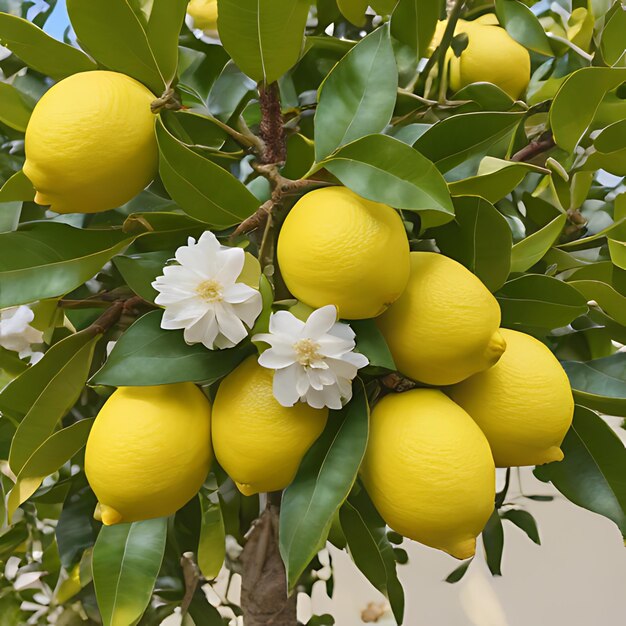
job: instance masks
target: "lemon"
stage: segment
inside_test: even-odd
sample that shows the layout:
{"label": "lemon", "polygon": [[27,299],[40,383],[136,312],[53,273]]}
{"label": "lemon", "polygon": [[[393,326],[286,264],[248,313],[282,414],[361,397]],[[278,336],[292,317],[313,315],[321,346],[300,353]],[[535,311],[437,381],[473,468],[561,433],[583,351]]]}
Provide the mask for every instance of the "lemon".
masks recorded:
{"label": "lemon", "polygon": [[471,415],[485,434],[490,443],[496,464],[500,467],[536,465],[564,459],[560,445],[572,422],[574,403],[569,381],[559,362],[544,344],[527,334],[507,329],[501,329],[507,345],[505,353],[494,367],[476,375],[450,389],[450,396]]}
{"label": "lemon", "polygon": [[212,436],[216,459],[233,480],[244,495],[281,490],[292,482],[302,458],[324,429],[328,415],[328,409],[315,409],[301,402],[290,408],[281,406],[273,396],[273,372],[260,366],[253,355],[241,364],[223,380],[218,389],[213,408]]}
{"label": "lemon", "polygon": [[[469,40],[466,48],[458,58],[450,49],[446,56],[449,63],[449,79],[450,87],[454,92],[474,82],[489,82],[495,84],[514,99],[518,99],[525,91],[530,80],[531,65],[528,51],[511,37],[506,30],[499,26],[495,15],[487,14],[474,21],[458,20],[455,30],[455,36],[466,32]],[[439,22],[431,46],[433,48],[438,45],[445,29],[446,22]]]}
{"label": "lemon", "polygon": [[361,319],[374,317],[380,314],[402,294],[409,276],[409,245],[402,221],[397,212],[388,206],[367,200],[344,187],[318,189],[307,194],[297,202],[285,220],[279,236],[277,253],[280,270],[287,286],[294,296],[309,306],[317,308],[331,304],[337,306],[340,318]]}
{"label": "lemon", "polygon": [[25,142],[26,161],[23,170],[36,189],[35,203],[48,206],[57,213],[94,213],[118,207],[130,200],[147,186],[156,174],[158,154],[154,128],[155,116],[151,113],[150,106],[155,97],[146,87],[126,75],[108,71],[93,71],[75,74],[54,85],[36,105],[26,131]]}
{"label": "lemon", "polygon": [[376,321],[386,340],[399,371],[412,379],[436,386],[456,383],[495,364],[505,349],[505,343],[498,331],[501,315],[498,303],[478,278],[459,263],[443,255],[429,252],[411,252],[411,274],[404,295]]}
{"label": "lemon", "polygon": [[115,391],[100,410],[88,438],[85,456],[85,469],[88,480],[100,503],[100,515],[104,524],[122,523],[170,515],[187,503],[197,492],[206,478],[212,458],[210,439],[211,406],[201,390],[190,382],[161,386],[137,387],[122,387]]}
{"label": "lemon", "polygon": [[194,27],[195,28],[207,31],[213,31],[217,30],[218,9],[218,4],[217,0],[191,0],[188,5],[187,12],[193,19]]}
{"label": "lemon", "polygon": [[446,552],[459,559],[469,558],[474,554],[476,537],[481,531],[494,509],[495,487],[495,468],[488,441],[469,415],[438,389],[416,389],[411,391],[385,396],[374,408],[371,415],[370,438],[361,471],[363,482],[375,506],[387,524],[402,535]]}

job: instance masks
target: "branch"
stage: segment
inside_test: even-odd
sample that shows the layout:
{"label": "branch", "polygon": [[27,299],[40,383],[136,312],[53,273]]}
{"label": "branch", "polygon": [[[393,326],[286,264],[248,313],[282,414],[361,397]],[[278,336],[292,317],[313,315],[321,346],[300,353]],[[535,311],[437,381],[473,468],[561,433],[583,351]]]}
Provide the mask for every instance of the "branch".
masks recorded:
{"label": "branch", "polygon": [[438,102],[443,103],[446,99],[446,83],[444,80],[444,70],[446,53],[453,39],[456,26],[466,0],[455,0],[450,9],[449,12],[447,25],[437,50],[439,56],[438,61],[439,91]]}
{"label": "branch", "polygon": [[281,164],[285,162],[286,158],[286,145],[284,127],[284,122],[281,109],[280,95],[278,83],[274,82],[267,86],[259,84],[259,100],[262,117],[259,128],[261,139],[265,145],[261,157],[262,164]]}
{"label": "branch", "polygon": [[556,146],[555,142],[551,133],[546,134],[548,135],[544,135],[537,140],[536,139],[513,155],[510,160],[516,162],[526,162],[530,161],[537,156],[551,149]]}
{"label": "branch", "polygon": [[139,295],[126,300],[119,300],[115,302],[99,317],[86,329],[88,333],[93,335],[104,334],[114,326],[119,321],[123,314],[133,311],[139,305],[145,302]]}

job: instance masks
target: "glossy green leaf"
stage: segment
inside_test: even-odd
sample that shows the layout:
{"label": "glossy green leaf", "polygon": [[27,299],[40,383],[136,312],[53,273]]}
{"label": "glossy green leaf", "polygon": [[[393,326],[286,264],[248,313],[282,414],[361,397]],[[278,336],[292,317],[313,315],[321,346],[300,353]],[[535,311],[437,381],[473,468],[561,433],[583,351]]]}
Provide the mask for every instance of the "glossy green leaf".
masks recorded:
{"label": "glossy green leaf", "polygon": [[16,508],[34,494],[41,484],[44,478],[55,472],[78,452],[85,444],[92,425],[95,418],[82,420],[49,436],[42,444],[35,448],[30,456],[19,472],[16,483],[9,495],[7,507],[9,519],[11,518]]}
{"label": "glossy green leaf", "polygon": [[323,166],[334,175],[346,186],[367,199],[384,203],[396,208],[416,211],[420,214],[423,229],[449,222],[454,214],[454,210],[445,181],[432,163],[413,148],[394,138],[384,135],[369,135],[343,147],[327,160],[323,162]]}
{"label": "glossy green leaf", "polygon": [[460,581],[465,575],[468,569],[471,564],[473,559],[469,559],[465,561],[448,575],[445,580],[445,582],[452,584]]}
{"label": "glossy green leaf", "polygon": [[182,331],[164,330],[160,328],[162,311],[153,311],[140,318],[120,337],[105,364],[91,379],[90,384],[112,386],[143,386],[167,384],[182,382],[214,382],[227,374],[252,352],[253,348],[249,344],[232,349],[209,351],[201,343],[189,346],[184,340]]}
{"label": "glossy green leaf", "polygon": [[538,545],[541,545],[541,542],[536,522],[533,516],[527,511],[520,509],[509,509],[500,513],[500,517],[509,521],[522,530],[532,541]]}
{"label": "glossy green leaf", "polygon": [[550,112],[550,122],[557,145],[572,153],[588,129],[600,104],[607,93],[626,81],[626,68],[587,67],[578,70],[569,75],[560,88],[554,99]]}
{"label": "glossy green leaf", "polygon": [[157,136],[160,153],[160,173],[164,184],[168,192],[187,214],[218,229],[222,229],[239,223],[252,214],[258,208],[259,202],[244,185],[226,170],[190,149],[176,139],[159,120],[157,124]]}
{"label": "glossy green leaf", "polygon": [[416,149],[433,162],[442,173],[448,172],[462,163],[472,156],[485,154],[493,144],[513,131],[523,118],[523,113],[511,112],[476,112],[451,116],[435,124],[431,128],[418,138],[414,145]]}
{"label": "glossy green leaf", "polygon": [[511,37],[527,48],[534,51],[547,56],[554,56],[550,41],[538,19],[528,6],[516,0],[496,0],[495,7],[499,22],[507,31]]}
{"label": "glossy green leaf", "polygon": [[14,86],[7,83],[0,82],[0,122],[20,132],[25,132],[32,110],[33,103],[28,101]]}
{"label": "glossy green leaf", "polygon": [[348,495],[353,485],[367,445],[369,426],[369,413],[367,401],[362,383],[356,382],[354,398],[339,414],[331,413],[325,430],[303,458],[296,476],[283,495],[280,516],[280,552],[286,569],[289,588],[293,589],[310,561],[324,545],[333,517]]}
{"label": "glossy green leaf", "polygon": [[617,353],[610,356],[589,361],[564,361],[563,366],[569,378],[576,401],[583,405],[610,415],[626,416],[626,353]]}
{"label": "glossy green leaf", "polygon": [[304,31],[310,4],[310,0],[220,0],[218,23],[220,37],[224,47],[241,70],[257,82],[271,83],[277,80],[297,62],[303,46]]}
{"label": "glossy green leaf", "polygon": [[626,450],[623,443],[607,424],[594,412],[582,406],[576,406],[573,423],[561,447],[565,456],[564,460],[539,467],[534,470],[535,476],[545,482],[550,481],[567,498],[575,504],[606,517],[616,523],[622,533],[626,538]]}
{"label": "glossy green leaf", "polygon": [[219,499],[216,493],[206,496],[202,492],[199,496],[201,507],[201,527],[198,548],[198,565],[204,577],[210,580],[216,578],[224,564],[225,554],[225,531]]}
{"label": "glossy green leaf", "polygon": [[437,21],[439,17],[439,3],[435,1],[424,2],[420,0],[399,0],[392,16],[391,25],[391,33],[396,39],[409,46],[415,51],[418,59],[426,55],[434,34]]}
{"label": "glossy green leaf", "polygon": [[370,366],[382,368],[395,371],[396,367],[393,358],[385,340],[374,320],[354,320],[349,323],[356,336],[357,350],[368,358]]}
{"label": "glossy green leaf", "polygon": [[58,368],[40,393],[34,396],[29,410],[21,421],[13,438],[9,458],[9,463],[14,474],[19,475],[31,457],[52,434],[57,424],[76,402],[83,390],[88,376],[95,346],[99,338],[92,335],[91,339],[81,347],[65,362],[59,364]]}
{"label": "glossy green leaf", "polygon": [[495,576],[502,576],[501,565],[504,544],[504,534],[501,520],[497,510],[495,509],[482,532],[482,537],[486,561],[490,571]]}
{"label": "glossy green leaf", "polygon": [[144,15],[135,11],[128,0],[67,0],[68,13],[79,42],[99,63],[112,70],[127,74],[148,86],[158,97],[162,94],[168,82],[167,77],[160,71],[155,54],[150,45],[147,22]]}
{"label": "glossy green leaf", "polygon": [[127,285],[138,295],[150,302],[154,302],[158,292],[153,288],[151,284],[158,276],[162,274],[163,269],[169,259],[173,258],[173,252],[149,252],[123,256],[118,256],[113,259],[114,264],[119,271]]}
{"label": "glossy green leaf", "polygon": [[600,48],[601,46],[602,55],[607,64],[613,66],[622,66],[626,65],[626,44],[624,40],[624,34],[626,31],[626,12],[619,3],[614,3],[615,10],[606,22],[602,31]]}
{"label": "glossy green leaf", "polygon": [[386,525],[371,502],[366,492],[362,489],[357,493],[353,493],[340,509],[340,521],[346,537],[350,554],[357,567],[377,589],[388,597],[396,621],[400,626],[403,622],[404,610],[404,593],[396,572],[396,563],[392,547],[386,535]]}
{"label": "glossy green leaf", "polygon": [[129,626],[137,623],[149,603],[154,585],[163,559],[167,530],[167,518],[159,518],[139,522],[102,527],[93,552],[93,578],[98,605],[104,626]]}
{"label": "glossy green leaf", "polygon": [[585,298],[574,288],[568,284],[555,278],[543,275],[533,274],[526,274],[508,282],[495,294],[502,312],[502,325],[510,328],[523,327],[552,329],[566,326],[579,316],[585,314],[588,309]]}
{"label": "glossy green leaf", "polygon": [[481,161],[476,176],[474,176],[449,183],[450,192],[454,196],[474,195],[484,198],[492,203],[499,201],[516,188],[529,173],[538,172],[547,173],[545,169],[526,163],[509,161],[487,156]]}
{"label": "glossy green leaf", "polygon": [[0,203],[0,233],[11,232],[17,229],[19,225],[19,222],[22,210],[22,202],[14,202],[8,202]]}
{"label": "glossy green leaf", "polygon": [[340,147],[369,134],[382,131],[390,121],[394,108],[398,83],[397,69],[388,26],[383,26],[364,38],[345,55],[332,70],[320,88],[319,101],[315,116],[315,152],[317,161],[321,161]]}
{"label": "glossy green leaf", "polygon": [[484,284],[492,291],[499,289],[508,277],[511,263],[512,236],[507,221],[492,204],[480,197],[459,197],[454,200],[455,220],[437,229],[432,233],[441,251],[448,256],[460,262],[481,279]]}
{"label": "glossy green leaf", "polygon": [[623,295],[610,285],[598,280],[575,280],[568,283],[573,287],[577,289],[588,301],[594,301],[609,315],[619,323],[626,327],[626,296]]}
{"label": "glossy green leaf", "polygon": [[33,222],[25,225],[15,232],[0,234],[0,248],[3,253],[0,259],[0,308],[23,304],[64,295],[95,275],[108,260],[128,246],[133,239],[120,231],[108,230],[85,230],[54,222]]}
{"label": "glossy green leaf", "polygon": [[559,237],[566,222],[567,218],[565,214],[561,214],[554,219],[541,229],[512,246],[511,272],[524,272],[540,261]]}
{"label": "glossy green leaf", "polygon": [[97,66],[88,56],[78,49],[54,39],[32,23],[19,17],[5,13],[0,13],[0,44],[8,48],[24,61],[28,66],[42,73],[55,79],[61,79],[78,72],[95,70]]}
{"label": "glossy green leaf", "polygon": [[336,0],[338,8],[346,19],[356,26],[363,26],[365,23],[365,13],[369,5],[369,0]]}
{"label": "glossy green leaf", "polygon": [[31,183],[21,170],[11,176],[0,189],[0,203],[14,202],[31,201],[34,199],[35,191]]}
{"label": "glossy green leaf", "polygon": [[37,397],[45,393],[50,381],[54,379],[65,364],[69,362],[75,354],[91,343],[94,335],[87,332],[81,332],[69,336],[55,344],[47,350],[43,358],[34,365],[25,370],[22,374],[0,392],[0,410],[8,412],[16,423],[21,421],[31,408]]}
{"label": "glossy green leaf", "polygon": [[[612,262],[618,268],[626,271],[626,237],[620,237],[618,241],[611,236],[608,240],[609,251]],[[614,199],[614,212],[613,217],[616,222],[626,222],[626,193],[621,193]]]}

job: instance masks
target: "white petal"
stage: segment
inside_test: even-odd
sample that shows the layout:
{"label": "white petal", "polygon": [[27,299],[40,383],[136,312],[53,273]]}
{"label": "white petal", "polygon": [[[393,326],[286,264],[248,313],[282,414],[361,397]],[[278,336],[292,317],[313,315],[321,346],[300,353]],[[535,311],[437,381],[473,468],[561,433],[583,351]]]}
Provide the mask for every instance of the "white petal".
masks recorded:
{"label": "white petal", "polygon": [[341,360],[349,363],[359,369],[368,365],[369,365],[369,359],[364,355],[360,353],[353,352],[349,352],[341,356]]}
{"label": "white petal", "polygon": [[263,308],[262,298],[257,291],[257,294],[249,300],[242,303],[231,305],[237,315],[247,326],[251,328],[261,313]]}
{"label": "white petal", "polygon": [[297,363],[296,370],[296,390],[299,397],[303,397],[307,392],[310,386],[309,378],[305,368]]}
{"label": "white petal", "polygon": [[219,329],[214,311],[208,310],[206,314],[190,325],[185,328],[184,335],[185,341],[190,344],[197,343],[203,343],[208,349],[213,349],[214,340],[218,333]]}
{"label": "white petal", "polygon": [[235,247],[231,248],[222,249],[217,256],[217,271],[213,277],[223,285],[230,285],[234,284],[241,273],[245,262],[245,253],[243,249]]}
{"label": "white petal", "polygon": [[259,291],[242,283],[234,283],[226,287],[223,292],[224,301],[233,304],[242,303],[247,301],[260,295]]}
{"label": "white petal", "polygon": [[326,405],[326,400],[324,392],[319,390],[310,389],[302,399],[310,406],[317,409],[323,409]]}
{"label": "white petal", "polygon": [[291,313],[287,311],[280,311],[272,314],[270,317],[269,327],[270,333],[279,333],[291,336],[294,342],[299,338],[301,331],[305,328],[305,323],[298,319]]}
{"label": "white petal", "polygon": [[282,406],[289,407],[293,406],[300,399],[300,395],[296,392],[296,380],[298,373],[299,365],[293,365],[275,372],[273,380],[273,394],[276,399]]}
{"label": "white petal", "polygon": [[220,333],[236,345],[247,336],[248,332],[243,323],[235,313],[229,304],[220,303],[215,306],[215,311]]}
{"label": "white petal", "polygon": [[351,327],[347,323],[338,322],[328,331],[329,334],[350,342],[354,345],[355,334]]}
{"label": "white petal", "polygon": [[294,352],[292,355],[286,355],[272,349],[268,349],[261,354],[258,359],[259,364],[268,369],[279,369],[287,367],[295,363],[296,360]]}
{"label": "white petal", "polygon": [[345,378],[351,380],[356,377],[358,369],[355,365],[345,360],[335,359],[328,359],[328,363],[331,368],[336,376]]}
{"label": "white petal", "polygon": [[313,339],[316,339],[321,337],[329,331],[335,324],[337,317],[337,308],[333,305],[327,305],[312,312],[308,318],[303,331],[303,336]]}
{"label": "white petal", "polygon": [[338,337],[327,334],[316,340],[320,347],[320,351],[324,356],[338,358],[354,349],[355,345],[353,341],[348,341]]}

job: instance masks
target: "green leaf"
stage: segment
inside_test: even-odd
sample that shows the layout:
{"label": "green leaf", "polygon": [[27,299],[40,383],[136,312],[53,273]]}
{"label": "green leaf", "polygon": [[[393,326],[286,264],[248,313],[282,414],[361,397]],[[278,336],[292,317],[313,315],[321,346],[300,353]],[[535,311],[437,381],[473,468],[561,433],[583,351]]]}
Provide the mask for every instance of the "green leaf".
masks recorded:
{"label": "green leaf", "polygon": [[48,35],[42,30],[27,20],[16,16],[0,12],[0,44],[8,48],[24,61],[30,67],[43,74],[58,80],[78,72],[94,70],[98,67],[88,56],[76,48],[56,40]]}
{"label": "green leaf", "polygon": [[617,353],[610,356],[589,361],[566,361],[562,363],[571,383],[575,399],[583,405],[601,412],[612,415],[626,416],[626,353]]}
{"label": "green leaf", "polygon": [[343,147],[321,164],[345,185],[363,197],[375,201],[387,204],[395,208],[417,211],[422,221],[422,229],[449,222],[454,214],[454,210],[445,181],[432,163],[413,148],[394,138],[384,135],[369,135]]}
{"label": "green leaf", "polygon": [[380,132],[387,126],[393,113],[398,85],[398,75],[388,24],[376,30],[359,42],[338,62],[324,81],[320,89],[318,105],[315,116],[315,152],[317,161],[321,161],[340,147],[350,143],[366,135]]}
{"label": "green leaf", "polygon": [[18,228],[22,209],[22,202],[6,202],[4,203],[0,203],[0,233],[11,232]]}
{"label": "green leaf", "polygon": [[340,510],[340,517],[341,525],[346,537],[350,554],[356,565],[374,587],[386,595],[389,600],[396,621],[400,626],[403,622],[404,610],[404,594],[402,586],[397,577],[396,564],[393,548],[386,535],[386,525],[374,507],[365,490],[361,489],[358,493],[352,493]]}
{"label": "green leaf", "polygon": [[439,3],[435,1],[424,2],[420,0],[400,0],[393,13],[391,21],[391,34],[399,41],[411,47],[414,51],[418,59],[426,55],[434,34],[436,25],[439,15]]}
{"label": "green leaf", "polygon": [[217,493],[207,495],[199,493],[201,508],[201,527],[198,548],[198,565],[204,577],[210,580],[216,578],[222,568],[225,557],[225,529],[219,499]]}
{"label": "green leaf", "polygon": [[[4,560],[13,553],[18,546],[28,539],[29,535],[29,530],[25,523],[21,523],[13,526],[5,527],[4,526],[0,535],[0,559]],[[8,622],[7,622],[1,626],[13,626]],[[0,618],[5,616],[0,614]]]}
{"label": "green leaf", "polygon": [[587,301],[594,301],[610,316],[623,326],[626,326],[626,297],[618,292],[610,285],[598,280],[575,280],[568,283],[575,288],[584,296]]}
{"label": "green leaf", "polygon": [[134,11],[129,0],[67,0],[67,8],[70,19],[80,44],[86,50],[100,63],[108,68],[128,75],[147,85],[157,96],[162,94],[168,82],[167,77],[160,71],[155,54],[150,45],[147,22],[139,12]]}
{"label": "green leaf", "polygon": [[168,85],[175,79],[178,66],[178,44],[179,36],[185,17],[188,0],[153,0],[146,30],[149,44],[154,56],[155,62],[165,80]]}
{"label": "green leaf", "polygon": [[624,42],[624,32],[626,32],[626,12],[618,2],[613,5],[616,8],[605,24],[601,36],[601,46],[602,55],[607,64],[613,66],[618,65],[622,66],[626,65],[626,46]]}
{"label": "green leaf", "polygon": [[77,453],[85,445],[92,425],[95,418],[81,420],[51,435],[37,448],[33,452],[21,469],[17,477],[16,483],[9,494],[7,506],[7,513],[10,520],[17,507],[31,497],[39,487],[45,477],[55,472]]}
{"label": "green leaf", "polygon": [[12,85],[6,83],[0,82],[0,122],[20,132],[25,132],[33,107],[32,103],[27,101],[23,94]]}
{"label": "green leaf", "polygon": [[364,26],[366,21],[365,17],[365,13],[369,5],[369,0],[337,0],[337,5],[343,16],[355,26]]}
{"label": "green leaf", "polygon": [[167,518],[159,518],[139,522],[102,527],[96,542],[93,555],[93,578],[97,600],[104,626],[129,626],[137,623],[149,603],[154,585],[163,559],[167,530]]}
{"label": "green leaf", "polygon": [[280,516],[280,552],[286,568],[289,589],[293,589],[307,566],[324,544],[334,516],[347,497],[353,485],[367,445],[369,426],[369,412],[363,384],[357,381],[354,399],[338,414],[332,413],[323,433],[303,458],[296,476],[283,495]]}
{"label": "green leaf", "polygon": [[160,175],[169,194],[187,214],[208,224],[217,229],[223,229],[239,223],[254,213],[259,203],[252,193],[228,171],[185,146],[172,135],[159,119],[157,123],[157,136],[160,153]]}
{"label": "green leaf", "polygon": [[311,0],[220,0],[218,23],[220,37],[224,47],[241,70],[257,82],[264,81],[267,85],[277,80],[298,61],[303,45],[304,32]]}
{"label": "green leaf", "polygon": [[540,537],[535,519],[529,512],[521,509],[510,509],[500,513],[500,518],[508,520],[523,531],[532,541],[538,545],[541,545]]}
{"label": "green leaf", "polygon": [[487,156],[481,161],[476,176],[474,176],[449,183],[450,192],[454,196],[474,195],[484,198],[492,203],[499,201],[516,188],[529,173],[538,172],[547,173],[547,170],[531,164],[519,162],[514,162]]}
{"label": "green leaf", "polygon": [[553,329],[566,326],[579,316],[585,314],[588,309],[585,298],[575,289],[568,284],[555,278],[537,274],[527,274],[509,281],[495,294],[502,312],[502,326],[511,328],[522,327]]}
{"label": "green leaf", "polygon": [[499,289],[508,276],[511,263],[512,235],[506,220],[492,204],[480,197],[459,197],[454,199],[455,220],[433,231],[438,246],[443,253],[463,264],[472,272],[492,291]]}
{"label": "green leaf", "polygon": [[570,74],[561,86],[553,101],[550,111],[550,122],[557,145],[569,152],[573,152],[591,124],[598,108],[606,94],[617,87],[626,80],[626,68],[585,67]]}
{"label": "green leaf", "polygon": [[496,0],[495,5],[496,12],[499,21],[504,27],[512,38],[527,48],[534,51],[547,56],[554,56],[550,41],[538,19],[532,11],[524,4],[515,0]]}
{"label": "green leaf", "polygon": [[482,533],[483,543],[486,561],[490,571],[495,576],[502,576],[501,565],[504,543],[504,536],[502,524],[498,511],[494,509],[494,511],[488,521]]}
{"label": "green leaf", "polygon": [[34,222],[24,225],[16,232],[0,234],[0,248],[3,253],[0,259],[0,308],[29,303],[39,300],[64,295],[94,276],[106,262],[129,245],[133,238],[123,232],[114,230],[85,230],[54,222]]}
{"label": "green leaf", "polygon": [[[210,604],[206,595],[199,587],[195,592],[188,609],[188,613],[193,620],[193,626],[224,626],[224,622],[218,610],[211,604]],[[183,625],[187,626],[188,622],[183,619]]]}
{"label": "green leaf", "polygon": [[390,351],[384,338],[374,320],[356,320],[350,321],[350,325],[356,335],[357,350],[368,358],[370,366],[375,367],[382,368],[393,371],[397,369]]}
{"label": "green leaf", "polygon": [[27,369],[0,392],[0,410],[8,412],[15,421],[20,421],[28,413],[36,399],[45,392],[47,387],[57,374],[64,364],[68,363],[74,355],[93,340],[93,335],[86,332],[80,332],[69,336],[58,342],[48,349],[41,360]]}
{"label": "green leaf", "polygon": [[561,214],[555,218],[540,230],[530,235],[521,241],[513,245],[511,261],[511,272],[525,272],[542,259],[561,234],[562,230],[565,225],[567,218],[565,214]]}
{"label": "green leaf", "polygon": [[227,374],[252,352],[253,348],[248,343],[233,349],[210,351],[201,344],[189,345],[184,341],[183,331],[164,330],[160,328],[162,311],[153,311],[140,318],[120,337],[105,364],[90,380],[91,385],[122,386],[143,386],[169,384],[181,382],[214,382]]}
{"label": "green leaf", "polygon": [[441,172],[448,172],[462,163],[472,156],[485,154],[494,143],[511,133],[521,120],[524,114],[515,112],[476,112],[454,115],[436,123],[415,142],[414,147],[434,163]]}
{"label": "green leaf", "polygon": [[58,368],[46,383],[42,391],[33,397],[33,401],[26,415],[21,421],[13,438],[9,458],[9,463],[14,474],[18,476],[31,457],[53,432],[57,424],[76,402],[83,390],[88,376],[95,346],[99,338],[93,336],[66,361],[58,364]]}
{"label": "green leaf", "polygon": [[14,202],[31,201],[34,199],[35,191],[30,181],[25,175],[21,169],[11,176],[2,187],[0,190],[0,203]]}
{"label": "green leaf", "polygon": [[162,274],[163,269],[169,259],[173,258],[174,252],[159,252],[161,251],[135,254],[127,256],[118,256],[114,258],[113,263],[119,271],[127,285],[138,295],[150,302],[154,302],[158,292],[150,285],[158,276]]}
{"label": "green leaf", "polygon": [[616,523],[622,534],[626,538],[626,450],[623,443],[608,425],[596,413],[585,407],[576,406],[573,423],[561,447],[565,455],[564,460],[537,467],[534,471],[536,477],[545,482],[550,481],[564,496],[577,505],[606,517]]}

